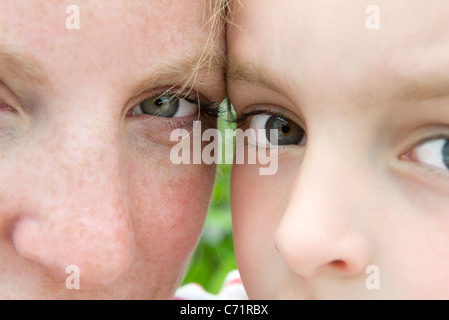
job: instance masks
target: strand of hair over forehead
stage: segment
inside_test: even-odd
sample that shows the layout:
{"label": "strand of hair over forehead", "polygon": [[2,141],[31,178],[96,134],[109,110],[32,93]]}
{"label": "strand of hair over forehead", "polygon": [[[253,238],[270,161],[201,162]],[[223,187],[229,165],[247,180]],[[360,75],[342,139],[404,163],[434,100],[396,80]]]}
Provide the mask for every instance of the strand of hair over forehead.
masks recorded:
{"label": "strand of hair over forehead", "polygon": [[[216,43],[222,31],[223,33],[227,19],[227,15],[229,8],[229,0],[209,0],[209,8],[204,8],[204,13],[210,17],[205,16],[203,20],[206,21],[204,25],[205,27],[209,28],[207,40],[203,48],[201,55],[196,64],[192,66],[192,71],[189,77],[170,99],[175,99],[190,94],[197,80],[197,76],[199,71],[207,68],[209,71],[213,61],[214,56],[215,58],[214,50],[223,50],[216,47]],[[170,92],[178,85],[174,85],[159,96],[162,97],[168,92]],[[217,65],[224,70],[225,66],[220,65],[225,61],[215,61]],[[190,88],[187,93],[185,90],[191,84]],[[166,110],[159,110],[162,113]],[[219,54],[225,55],[225,53],[223,52]]]}
{"label": "strand of hair over forehead", "polygon": [[[214,62],[221,68],[224,70],[223,61],[214,61],[213,60],[216,55],[214,54],[214,50],[225,50],[216,46],[217,41],[224,30],[227,19],[227,13],[229,9],[229,0],[209,0],[209,11],[205,8],[204,12],[210,16],[204,18],[205,23],[204,27],[208,28],[208,37],[202,51],[201,55],[196,64],[192,66],[192,71],[189,77],[177,92],[180,95],[185,94],[184,92],[188,85],[192,83],[191,89],[197,80],[198,72],[203,69],[208,69],[208,71]],[[220,54],[225,55],[222,51]]]}

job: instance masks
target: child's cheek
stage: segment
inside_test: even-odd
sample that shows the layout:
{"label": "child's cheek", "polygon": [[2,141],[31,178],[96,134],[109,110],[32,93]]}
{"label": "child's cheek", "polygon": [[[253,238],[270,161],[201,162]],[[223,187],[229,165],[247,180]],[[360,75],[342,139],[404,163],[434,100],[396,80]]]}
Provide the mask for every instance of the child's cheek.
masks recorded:
{"label": "child's cheek", "polygon": [[255,165],[234,165],[232,172],[231,183],[231,202],[234,233],[234,242],[236,253],[236,257],[239,268],[245,276],[251,274],[251,270],[258,270],[262,272],[266,265],[269,269],[270,261],[265,257],[269,254],[269,248],[273,248],[274,234],[274,228],[277,223],[276,203],[281,195],[280,190],[273,192],[270,187],[270,180],[274,179],[259,175],[259,167]]}

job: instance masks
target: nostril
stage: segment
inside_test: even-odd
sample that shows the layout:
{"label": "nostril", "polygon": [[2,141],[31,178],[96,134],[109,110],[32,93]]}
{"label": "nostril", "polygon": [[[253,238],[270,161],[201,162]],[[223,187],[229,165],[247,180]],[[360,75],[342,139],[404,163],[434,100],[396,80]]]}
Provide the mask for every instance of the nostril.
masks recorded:
{"label": "nostril", "polygon": [[339,269],[345,269],[347,265],[343,260],[337,259],[339,260],[335,260],[330,263],[332,265],[338,268]]}
{"label": "nostril", "polygon": [[351,265],[347,263],[347,261],[341,259],[337,259],[332,261],[326,265],[335,271],[345,274],[348,273],[350,273]]}

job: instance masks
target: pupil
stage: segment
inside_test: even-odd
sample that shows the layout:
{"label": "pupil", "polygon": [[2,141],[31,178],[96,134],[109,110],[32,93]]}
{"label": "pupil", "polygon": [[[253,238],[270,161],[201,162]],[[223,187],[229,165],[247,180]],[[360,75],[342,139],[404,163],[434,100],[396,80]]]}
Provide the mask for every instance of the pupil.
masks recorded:
{"label": "pupil", "polygon": [[290,127],[285,125],[283,125],[281,130],[282,130],[283,133],[289,133],[290,131]]}
{"label": "pupil", "polygon": [[[274,143],[280,145],[298,145],[303,139],[305,135],[305,131],[301,127],[297,125],[293,122],[283,118],[276,116],[270,116],[265,124],[266,136],[268,141],[273,144]],[[277,136],[277,142],[271,141],[271,137],[270,130],[276,130]]]}
{"label": "pupil", "polygon": [[164,102],[165,99],[163,98],[158,98],[155,102],[156,106],[162,106]]}
{"label": "pupil", "polygon": [[154,115],[160,117],[171,117],[175,115],[179,108],[179,103],[177,99],[173,99],[173,102],[171,96],[163,96],[161,97],[156,97],[150,98],[141,103],[141,108],[143,113],[150,115]]}

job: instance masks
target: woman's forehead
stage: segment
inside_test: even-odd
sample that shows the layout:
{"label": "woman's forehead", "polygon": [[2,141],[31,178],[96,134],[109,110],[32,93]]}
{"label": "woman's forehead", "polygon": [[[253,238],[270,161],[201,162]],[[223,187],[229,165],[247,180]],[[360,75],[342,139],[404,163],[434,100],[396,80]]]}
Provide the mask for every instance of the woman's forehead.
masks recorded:
{"label": "woman's forehead", "polygon": [[[20,40],[43,50],[50,50],[63,49],[67,46],[76,45],[77,52],[93,44],[99,47],[115,44],[115,51],[119,51],[125,47],[129,51],[144,50],[151,53],[162,49],[167,46],[174,45],[183,46],[194,39],[204,38],[207,31],[203,26],[206,22],[205,13],[205,6],[203,1],[182,1],[170,3],[166,1],[125,1],[121,0],[112,2],[108,1],[86,1],[76,5],[66,5],[63,1],[39,2],[39,6],[24,1],[5,4],[0,4],[0,27],[3,31],[0,36],[0,41],[20,43]],[[74,18],[78,20],[78,26],[74,28],[69,27]],[[69,10],[74,8],[78,10]]]}
{"label": "woman's forehead", "polygon": [[[142,79],[154,79],[167,78],[167,81],[180,81],[179,76],[189,74],[200,57],[210,34],[210,29],[206,27],[209,17],[209,0],[159,1],[120,1],[84,1],[74,5],[61,1],[39,2],[39,7],[23,0],[0,5],[0,29],[4,31],[0,36],[0,57],[14,56],[15,65],[20,64],[25,71],[40,70],[40,78],[47,77],[56,91],[79,85],[85,86],[93,81],[101,87],[101,76],[117,84],[138,82]],[[218,42],[214,48],[220,61],[226,59],[218,52],[224,52],[224,42]]]}

